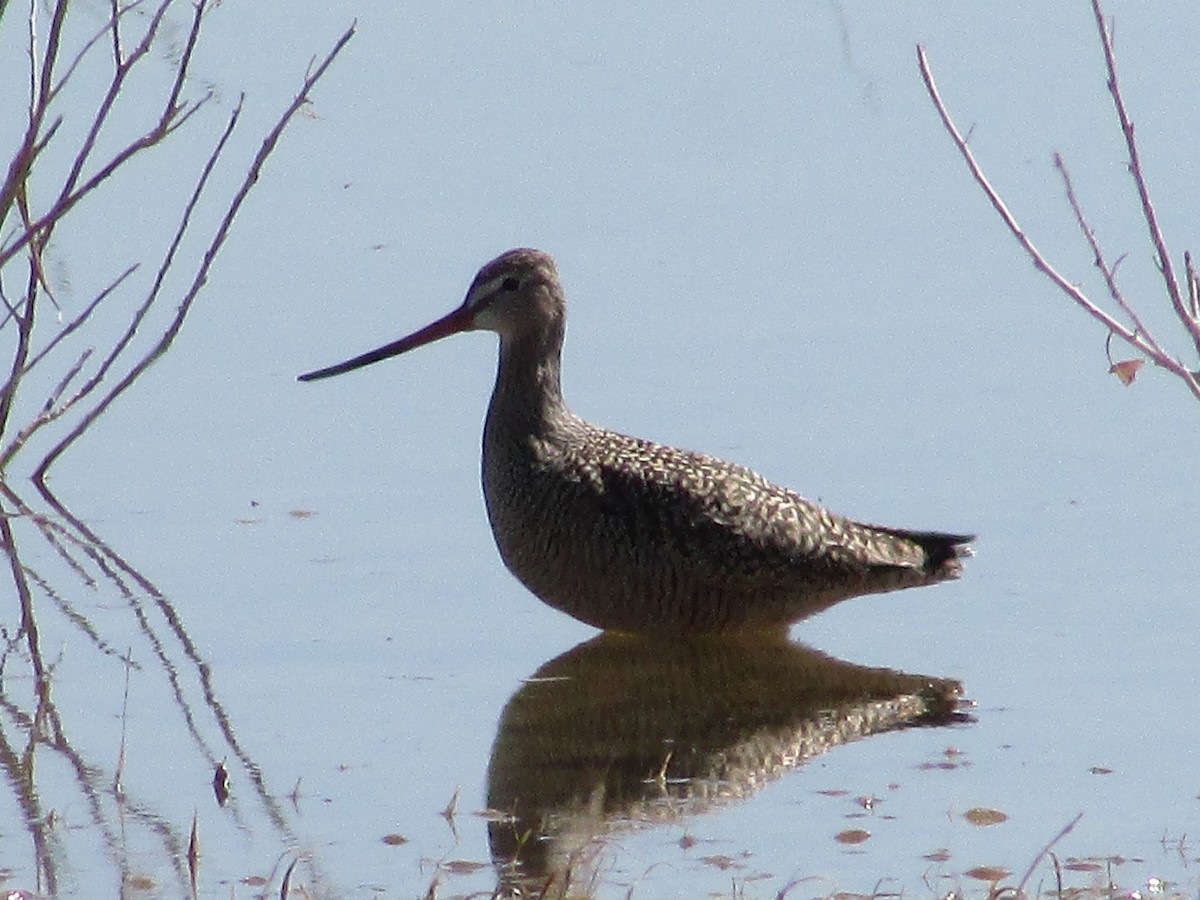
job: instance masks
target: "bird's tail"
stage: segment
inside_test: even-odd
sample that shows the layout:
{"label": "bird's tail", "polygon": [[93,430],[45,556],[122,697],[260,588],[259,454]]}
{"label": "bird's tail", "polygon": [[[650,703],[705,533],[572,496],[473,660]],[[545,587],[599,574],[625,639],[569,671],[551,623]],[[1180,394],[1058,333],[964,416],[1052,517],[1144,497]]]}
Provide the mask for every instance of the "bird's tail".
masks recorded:
{"label": "bird's tail", "polygon": [[883,528],[889,533],[912,542],[921,547],[926,554],[925,573],[933,578],[940,579],[956,578],[962,573],[963,559],[975,555],[970,543],[976,539],[975,535],[954,534],[931,531],[916,531],[892,528]]}

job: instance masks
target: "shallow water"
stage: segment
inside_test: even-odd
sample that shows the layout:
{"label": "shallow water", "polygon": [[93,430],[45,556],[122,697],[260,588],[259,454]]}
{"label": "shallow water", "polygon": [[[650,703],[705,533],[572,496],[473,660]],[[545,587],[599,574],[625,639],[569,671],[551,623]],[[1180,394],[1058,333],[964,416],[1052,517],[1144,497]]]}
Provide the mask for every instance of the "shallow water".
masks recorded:
{"label": "shallow water", "polygon": [[[891,11],[848,4],[636,20],[600,10],[534,15],[509,7],[415,14],[383,5],[360,10],[359,33],[257,187],[179,343],[53,472],[52,489],[76,525],[15,476],[3,508],[38,514],[10,519],[14,544],[30,574],[37,645],[18,639],[19,597],[4,612],[0,865],[8,888],[83,896],[188,894],[188,838],[196,820],[199,897],[277,895],[283,877],[317,897],[455,896],[495,888],[499,815],[485,811],[508,714],[563,660],[587,659],[595,632],[541,605],[505,572],[491,543],[478,486],[479,430],[494,367],[494,338],[473,334],[323,385],[298,385],[294,377],[419,327],[457,304],[477,265],[513,244],[553,251],[572,301],[564,390],[578,413],[620,430],[734,459],[854,517],[981,534],[962,581],[918,591],[856,599],[794,627],[775,664],[806,647],[853,665],[962,682],[969,720],[881,732],[814,753],[791,749],[745,784],[719,766],[696,775],[721,801],[685,803],[668,768],[619,793],[584,753],[586,799],[605,814],[565,829],[583,848],[573,872],[600,897],[772,896],[796,878],[790,897],[835,893],[986,894],[988,865],[1014,886],[1045,845],[1082,813],[1054,848],[1069,886],[1116,885],[1194,894],[1198,821],[1196,683],[1194,465],[1200,410],[1182,387],[1149,368],[1127,389],[1106,373],[1102,333],[1036,276],[969,181],[922,92],[911,47],[925,41],[948,103],[974,131],[971,143],[1041,247],[1099,292],[1047,156],[1065,154],[1133,297],[1153,306],[1159,288],[1126,179],[1087,10],[1008,3],[1002,21],[979,8]],[[1167,228],[1185,222],[1199,199],[1177,123],[1194,120],[1191,92],[1156,87],[1196,82],[1191,6],[1135,14],[1116,4],[1123,68]],[[250,84],[249,123],[262,122],[290,98],[305,64],[346,26],[338,10],[311,11],[298,35],[282,6],[217,7],[204,71],[229,95]],[[81,227],[61,236],[56,258],[72,277],[62,302],[82,302],[113,273],[107,229]],[[648,703],[638,723],[657,742],[679,727]],[[600,692],[637,668],[609,662],[580,687]],[[219,807],[211,786],[218,763],[229,771],[230,800]],[[596,709],[590,697],[575,720],[585,748]],[[1026,887],[1051,889],[1054,869],[1041,864]],[[999,810],[1007,820],[981,826],[971,809]],[[611,734],[589,746],[615,759]]]}

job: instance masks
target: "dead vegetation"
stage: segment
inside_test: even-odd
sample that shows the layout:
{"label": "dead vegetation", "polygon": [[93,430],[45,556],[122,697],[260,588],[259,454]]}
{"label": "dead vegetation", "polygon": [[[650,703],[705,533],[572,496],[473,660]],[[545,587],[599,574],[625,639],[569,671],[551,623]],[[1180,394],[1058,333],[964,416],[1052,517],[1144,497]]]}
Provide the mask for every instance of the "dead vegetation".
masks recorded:
{"label": "dead vegetation", "polygon": [[[1191,363],[1173,352],[1148,328],[1136,302],[1126,297],[1117,275],[1126,253],[1112,259],[1102,248],[1093,225],[1085,213],[1063,156],[1053,152],[1053,164],[1061,179],[1066,198],[1108,294],[1107,302],[1096,301],[1042,254],[987,176],[969,145],[969,137],[955,123],[937,86],[924,47],[917,46],[917,59],[922,79],[942,122],[979,187],[1034,266],[1066,296],[1107,330],[1105,347],[1110,371],[1126,385],[1132,382],[1145,359],[1178,378],[1196,398],[1200,399],[1200,287],[1192,255],[1185,251],[1180,268],[1170,252],[1152,198],[1145,165],[1135,137],[1135,129],[1119,84],[1111,23],[1106,19],[1099,0],[1091,0],[1091,8],[1107,72],[1106,86],[1124,142],[1128,168],[1168,302],[1182,331]],[[1113,336],[1136,354],[1133,358],[1115,359],[1111,349]]]}

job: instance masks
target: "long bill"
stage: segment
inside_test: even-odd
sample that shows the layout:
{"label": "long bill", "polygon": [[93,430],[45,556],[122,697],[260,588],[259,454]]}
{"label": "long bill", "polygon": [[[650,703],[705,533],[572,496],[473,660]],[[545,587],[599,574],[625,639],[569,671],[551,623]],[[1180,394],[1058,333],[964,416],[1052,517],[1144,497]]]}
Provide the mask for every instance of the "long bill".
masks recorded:
{"label": "long bill", "polygon": [[411,334],[378,348],[343,362],[297,376],[298,380],[304,382],[322,379],[345,373],[400,354],[450,335],[475,328],[473,312],[465,304],[438,320]]}

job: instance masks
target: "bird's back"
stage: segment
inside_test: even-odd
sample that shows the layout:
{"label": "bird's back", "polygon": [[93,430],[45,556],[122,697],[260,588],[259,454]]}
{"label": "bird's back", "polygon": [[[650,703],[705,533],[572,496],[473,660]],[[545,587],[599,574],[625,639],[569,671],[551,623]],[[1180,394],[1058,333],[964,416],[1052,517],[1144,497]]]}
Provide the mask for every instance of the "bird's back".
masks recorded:
{"label": "bird's back", "polygon": [[848,597],[931,583],[957,576],[969,537],[871,526],[837,516],[739,465],[602,430],[572,415],[564,404],[561,387],[561,357],[566,325],[566,301],[553,259],[541,251],[517,247],[479,269],[460,307],[409,335],[348,360],[300,376],[309,381],[348,372],[463,331],[490,330],[500,338],[497,376],[483,432],[483,483],[490,521],[502,558],[517,577],[545,602],[603,629],[675,632],[780,628]]}
{"label": "bird's back", "polygon": [[705,631],[781,627],[851,596],[941,581],[958,573],[957,548],[966,537],[880,528],[840,517],[739,465],[604,430],[566,412],[554,427],[539,434],[521,434],[491,422],[485,431],[483,480],[489,515],[500,552],[511,571],[545,602],[597,627],[633,631]]}

